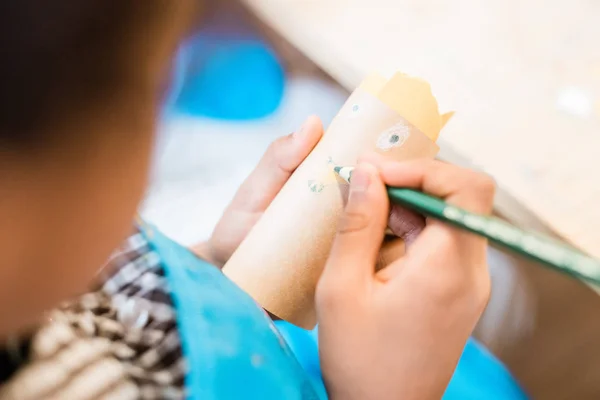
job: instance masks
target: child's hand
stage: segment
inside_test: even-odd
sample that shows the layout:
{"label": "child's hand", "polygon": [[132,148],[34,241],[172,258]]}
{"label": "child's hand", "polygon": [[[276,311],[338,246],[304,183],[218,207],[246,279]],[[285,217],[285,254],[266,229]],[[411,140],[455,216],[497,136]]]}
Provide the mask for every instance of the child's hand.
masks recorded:
{"label": "child's hand", "polygon": [[487,214],[492,212],[494,185],[491,179],[475,172],[435,161],[388,162],[375,158],[370,162],[377,165],[362,164],[353,172],[350,195],[329,260],[317,288],[317,301],[322,368],[328,391],[333,399],[441,399],[467,340],[486,305],[490,294],[490,284],[486,259],[486,240],[433,220],[428,220],[423,230],[408,246],[406,255],[394,260],[386,269],[376,272],[375,267],[388,217],[389,206],[385,185],[417,188],[473,212]]}
{"label": "child's hand", "polygon": [[306,158],[323,135],[323,127],[318,117],[310,117],[297,132],[281,138],[272,143],[255,169],[242,185],[217,225],[210,240],[206,242],[193,247],[192,250],[201,257],[222,268],[278,193],[294,171]]}

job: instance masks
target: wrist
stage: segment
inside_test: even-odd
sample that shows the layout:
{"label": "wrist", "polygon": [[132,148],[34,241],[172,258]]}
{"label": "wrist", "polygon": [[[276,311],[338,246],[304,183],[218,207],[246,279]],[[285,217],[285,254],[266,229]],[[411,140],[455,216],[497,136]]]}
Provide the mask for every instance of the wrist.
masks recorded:
{"label": "wrist", "polygon": [[214,256],[214,250],[209,240],[208,240],[189,247],[190,251],[198,257],[219,268],[222,268],[224,265],[224,263],[218,261],[217,257]]}

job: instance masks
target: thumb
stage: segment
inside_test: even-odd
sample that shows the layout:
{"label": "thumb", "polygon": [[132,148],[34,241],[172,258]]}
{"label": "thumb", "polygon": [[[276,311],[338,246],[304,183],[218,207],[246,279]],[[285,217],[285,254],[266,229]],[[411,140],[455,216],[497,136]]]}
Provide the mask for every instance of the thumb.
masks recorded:
{"label": "thumb", "polygon": [[380,177],[377,169],[369,164],[360,164],[352,173],[349,198],[345,209],[339,222],[337,234],[325,270],[323,278],[327,281],[330,277],[340,288],[349,289],[349,293],[355,293],[371,281],[375,271],[375,266],[386,229],[389,203],[384,184]]}

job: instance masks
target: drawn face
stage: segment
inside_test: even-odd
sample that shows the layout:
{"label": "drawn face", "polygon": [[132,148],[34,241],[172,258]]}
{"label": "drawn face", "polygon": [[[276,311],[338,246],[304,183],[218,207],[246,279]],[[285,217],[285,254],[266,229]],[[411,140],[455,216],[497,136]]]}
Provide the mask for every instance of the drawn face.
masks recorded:
{"label": "drawn face", "polygon": [[[410,127],[403,122],[399,122],[384,131],[377,137],[375,144],[375,148],[385,152],[403,145],[410,135]],[[312,179],[308,180],[307,184],[310,191],[317,194],[320,193],[328,187],[335,186],[346,183],[336,175],[332,168],[339,164],[336,164],[330,155],[325,162],[324,168]],[[360,109],[358,105],[354,105],[353,112],[356,112]]]}

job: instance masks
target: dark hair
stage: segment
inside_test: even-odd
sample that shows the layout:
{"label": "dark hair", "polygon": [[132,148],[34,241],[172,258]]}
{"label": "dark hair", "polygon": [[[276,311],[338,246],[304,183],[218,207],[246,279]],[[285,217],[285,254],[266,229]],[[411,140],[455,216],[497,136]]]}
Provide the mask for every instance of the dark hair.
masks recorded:
{"label": "dark hair", "polygon": [[1,0],[0,8],[0,144],[26,143],[39,137],[47,124],[122,94],[123,90],[134,91],[141,88],[147,88],[153,43],[157,37],[158,29],[174,21],[167,16],[174,13],[178,0]]}

